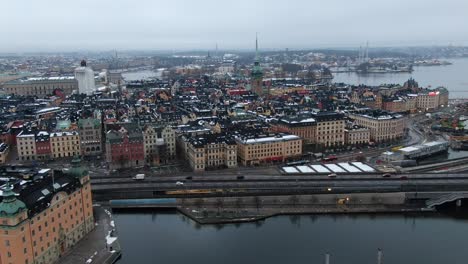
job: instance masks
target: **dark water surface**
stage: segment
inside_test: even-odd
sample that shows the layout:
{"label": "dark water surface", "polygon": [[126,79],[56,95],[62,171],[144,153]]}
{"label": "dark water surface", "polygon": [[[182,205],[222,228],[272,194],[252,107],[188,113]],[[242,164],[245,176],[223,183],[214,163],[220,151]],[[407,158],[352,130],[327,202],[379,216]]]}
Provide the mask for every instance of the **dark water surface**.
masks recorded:
{"label": "dark water surface", "polygon": [[436,216],[371,215],[299,216],[282,216],[271,218],[259,223],[200,226],[186,217],[176,213],[153,213],[149,210],[137,213],[115,212],[114,216],[124,254],[118,264],[150,263],[167,264],[185,264],[189,263],[218,264],[260,263],[277,264],[285,264],[324,263],[324,253],[331,252],[331,264],[376,264],[377,248],[383,248],[385,264],[457,264],[468,263],[468,220]]}

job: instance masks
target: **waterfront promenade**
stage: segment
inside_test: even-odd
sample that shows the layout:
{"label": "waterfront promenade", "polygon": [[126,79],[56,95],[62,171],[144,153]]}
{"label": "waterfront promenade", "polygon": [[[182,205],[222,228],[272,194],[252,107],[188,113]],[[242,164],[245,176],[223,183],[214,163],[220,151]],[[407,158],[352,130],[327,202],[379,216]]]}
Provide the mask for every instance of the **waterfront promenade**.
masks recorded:
{"label": "waterfront promenade", "polygon": [[120,257],[121,253],[120,245],[118,239],[114,236],[109,236],[110,232],[115,234],[114,228],[115,229],[113,221],[109,210],[100,206],[94,206],[94,213],[96,225],[95,228],[78,243],[64,256],[59,261],[60,264],[92,263],[97,263],[110,264],[115,263],[118,258]]}

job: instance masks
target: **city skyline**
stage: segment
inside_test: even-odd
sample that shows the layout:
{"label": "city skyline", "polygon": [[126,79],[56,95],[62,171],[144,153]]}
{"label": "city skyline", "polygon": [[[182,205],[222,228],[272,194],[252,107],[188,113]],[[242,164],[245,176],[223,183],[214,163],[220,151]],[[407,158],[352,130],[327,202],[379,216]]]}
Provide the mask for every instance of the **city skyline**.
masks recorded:
{"label": "city skyline", "polygon": [[158,1],[120,2],[118,6],[109,1],[82,1],[74,3],[68,3],[52,0],[47,4],[21,1],[8,3],[8,11],[0,19],[0,23],[7,26],[1,28],[0,32],[8,41],[0,43],[0,52],[37,52],[116,49],[121,50],[187,50],[214,49],[215,45],[224,50],[241,49],[253,49],[254,34],[258,31],[262,49],[306,49],[330,47],[334,48],[357,47],[369,41],[373,47],[396,46],[467,45],[468,41],[466,37],[468,30],[458,26],[468,22],[463,10],[468,9],[468,3],[460,0],[451,0],[443,2],[429,1],[400,1],[378,2],[363,0],[348,2],[336,0],[322,3],[299,0],[290,5],[274,1],[257,1],[253,3],[243,0],[232,3],[219,3],[211,0],[183,3],[183,1],[164,2]]}

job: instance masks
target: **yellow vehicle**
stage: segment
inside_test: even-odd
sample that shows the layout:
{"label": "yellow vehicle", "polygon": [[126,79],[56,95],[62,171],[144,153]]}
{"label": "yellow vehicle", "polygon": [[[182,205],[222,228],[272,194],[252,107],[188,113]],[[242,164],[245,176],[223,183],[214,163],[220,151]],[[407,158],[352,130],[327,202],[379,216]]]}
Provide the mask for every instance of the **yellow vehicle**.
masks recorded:
{"label": "yellow vehicle", "polygon": [[398,147],[394,147],[390,150],[393,152],[395,152],[404,147],[402,146],[396,146]]}
{"label": "yellow vehicle", "polygon": [[185,190],[181,190],[167,191],[165,193],[168,195],[176,195],[193,194],[206,194],[217,193],[221,193],[224,191],[221,189],[189,189]]}

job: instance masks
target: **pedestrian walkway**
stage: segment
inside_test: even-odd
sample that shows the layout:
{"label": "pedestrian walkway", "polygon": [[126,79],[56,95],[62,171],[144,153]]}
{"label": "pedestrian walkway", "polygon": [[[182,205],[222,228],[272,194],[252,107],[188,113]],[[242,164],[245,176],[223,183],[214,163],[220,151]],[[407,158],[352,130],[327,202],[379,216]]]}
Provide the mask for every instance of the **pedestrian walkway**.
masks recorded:
{"label": "pedestrian walkway", "polygon": [[109,210],[100,206],[94,206],[94,214],[96,225],[94,229],[72,248],[70,250],[67,254],[58,261],[58,263],[63,264],[92,263],[113,263],[117,260],[121,253],[120,246],[118,240],[115,236],[115,227]]}

